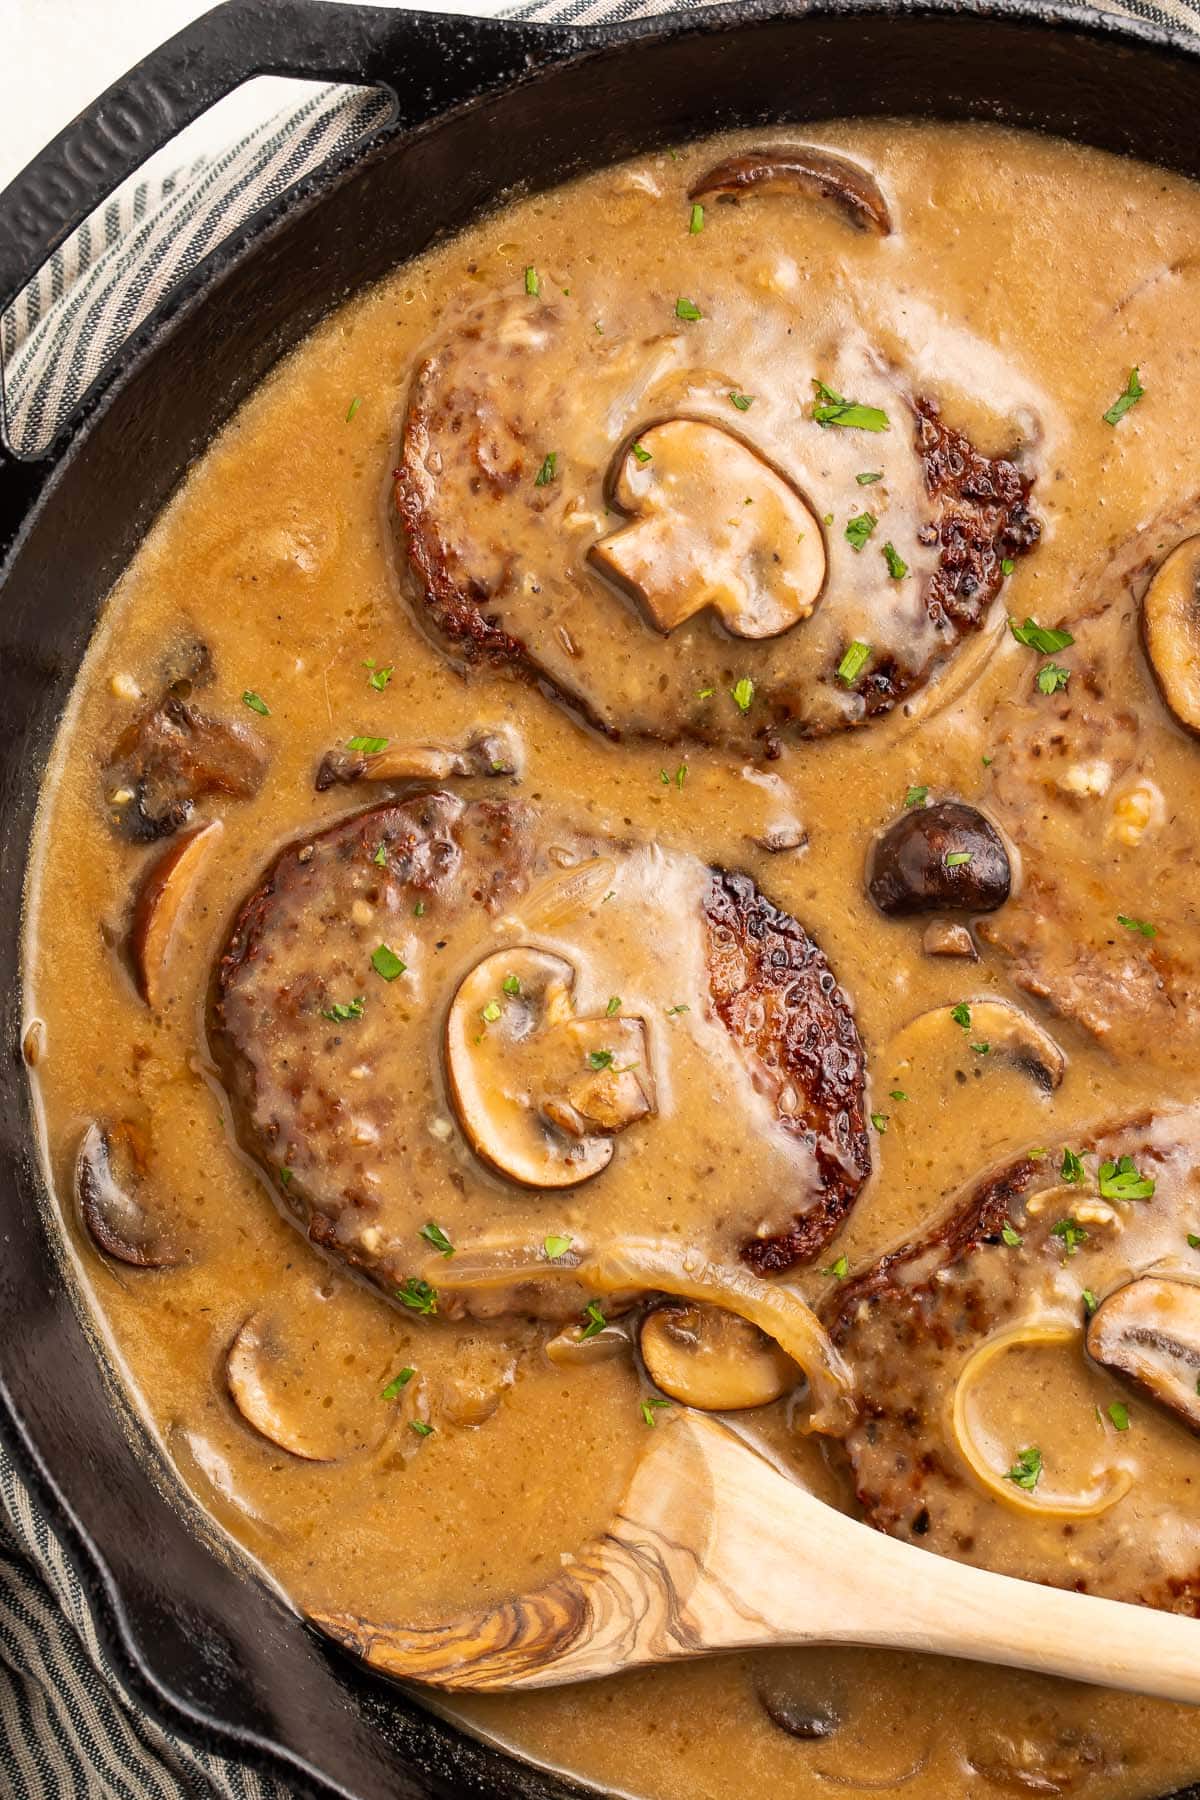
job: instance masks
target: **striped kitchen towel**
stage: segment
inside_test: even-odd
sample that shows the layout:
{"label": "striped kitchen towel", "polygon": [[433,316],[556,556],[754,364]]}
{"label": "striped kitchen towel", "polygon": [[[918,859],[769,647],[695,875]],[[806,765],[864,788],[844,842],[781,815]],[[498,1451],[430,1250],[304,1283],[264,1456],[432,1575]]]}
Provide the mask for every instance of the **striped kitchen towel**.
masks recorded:
{"label": "striped kitchen towel", "polygon": [[[118,193],[59,250],[0,320],[5,406],[10,442],[24,455],[41,453],[128,334],[147,318],[172,284],[260,206],[378,123],[387,102],[373,91],[331,86],[262,124],[241,141],[154,184],[135,180]],[[17,1800],[290,1800],[289,1784],[193,1746],[185,1738],[159,1727],[122,1688],[109,1664],[86,1600],[58,1542],[0,1446],[0,1796]],[[667,11],[668,0],[543,0],[513,9],[513,16],[579,25]],[[1200,0],[1129,0],[1113,9],[1143,19],[1200,29]]]}

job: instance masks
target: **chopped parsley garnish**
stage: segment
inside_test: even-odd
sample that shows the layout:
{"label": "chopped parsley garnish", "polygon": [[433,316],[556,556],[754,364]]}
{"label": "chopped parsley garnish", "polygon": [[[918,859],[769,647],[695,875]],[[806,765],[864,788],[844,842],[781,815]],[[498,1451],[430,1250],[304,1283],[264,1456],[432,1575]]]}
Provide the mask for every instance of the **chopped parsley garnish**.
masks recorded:
{"label": "chopped parsley garnish", "polygon": [[700,320],[703,316],[701,309],[691,300],[682,296],[676,299],[675,310],[675,316],[681,320],[694,322]]}
{"label": "chopped parsley garnish", "polygon": [[520,979],[513,973],[506,975],[502,984],[502,992],[511,997],[519,996],[521,989]]}
{"label": "chopped parsley garnish", "polygon": [[848,1257],[844,1254],[837,1258],[835,1262],[820,1272],[839,1280],[843,1279],[848,1273]]}
{"label": "chopped parsley garnish", "polygon": [[664,1010],[667,1017],[672,1017],[690,1011],[690,1006],[684,1003],[674,1005]]}
{"label": "chopped parsley garnish", "polygon": [[929,792],[929,785],[914,785],[907,789],[904,803],[906,808],[923,805],[927,799]]}
{"label": "chopped parsley garnish", "polygon": [[971,1025],[971,1014],[969,1005],[964,1002],[959,1002],[951,1010],[951,1016],[955,1023],[965,1030],[969,1030]]}
{"label": "chopped parsley garnish", "polygon": [[540,294],[540,279],[534,266],[526,266],[524,273],[524,281],[525,291],[527,295],[535,297]]}
{"label": "chopped parsley garnish", "polygon": [[402,1369],[382,1391],[381,1398],[385,1400],[392,1400],[398,1397],[411,1380],[415,1374],[415,1368],[410,1366]]}
{"label": "chopped parsley garnish", "polygon": [[1051,655],[1072,645],[1075,640],[1069,631],[1042,627],[1030,616],[1023,625],[1018,625],[1014,619],[1009,621],[1011,632],[1016,641],[1024,646],[1032,648],[1042,655]]}
{"label": "chopped parsley garnish", "polygon": [[656,1425],[656,1410],[671,1406],[672,1402],[664,1398],[655,1398],[642,1401],[640,1407],[642,1419],[647,1426],[652,1427]]}
{"label": "chopped parsley garnish", "polygon": [[550,1260],[556,1260],[562,1257],[569,1249],[573,1240],[569,1235],[551,1234],[544,1239],[543,1248],[546,1258]]}
{"label": "chopped parsley garnish", "polygon": [[1110,1160],[1101,1164],[1098,1172],[1099,1192],[1105,1200],[1127,1201],[1137,1201],[1149,1199],[1154,1195],[1156,1188],[1155,1178],[1141,1175],[1129,1155],[1124,1155],[1115,1161]]}
{"label": "chopped parsley garnish", "polygon": [[968,865],[973,860],[973,853],[969,851],[950,851],[945,854],[944,861],[947,870]]}
{"label": "chopped parsley garnish", "polygon": [[424,1421],[418,1420],[409,1421],[410,1428],[414,1433],[423,1438],[433,1435],[435,1428],[431,1425]]}
{"label": "chopped parsley garnish", "polygon": [[753,680],[747,676],[742,676],[731,690],[732,695],[738,708],[743,714],[747,712],[753,700],[755,689]]}
{"label": "chopped parsley garnish", "polygon": [[1115,1429],[1120,1432],[1128,1431],[1130,1427],[1130,1416],[1127,1406],[1119,1400],[1109,1404],[1107,1409],[1108,1415]]}
{"label": "chopped parsley garnish", "polygon": [[1085,1288],[1082,1292],[1082,1298],[1086,1314],[1089,1318],[1097,1310],[1099,1303],[1097,1295],[1089,1288]]}
{"label": "chopped parsley garnish", "polygon": [[294,1171],[286,1165],[281,1165],[278,1172],[280,1181],[285,1189],[289,1187],[294,1177]]}
{"label": "chopped parsley garnish", "polygon": [[696,691],[696,697],[701,700],[706,700],[712,697],[716,691],[715,687],[707,686]]}
{"label": "chopped parsley garnish", "polygon": [[454,1247],[444,1230],[431,1219],[424,1226],[420,1228],[419,1235],[424,1239],[444,1257],[449,1258],[454,1255]]}
{"label": "chopped parsley garnish", "polygon": [[883,477],[883,471],[862,471],[855,476],[856,483],[861,486],[868,486],[879,482]]}
{"label": "chopped parsley garnish", "polygon": [[748,411],[753,402],[753,396],[737,392],[730,392],[729,397],[731,403],[739,411]]}
{"label": "chopped parsley garnish", "polygon": [[437,1290],[428,1281],[416,1276],[408,1276],[396,1291],[396,1296],[405,1306],[424,1316],[430,1316],[437,1313]]}
{"label": "chopped parsley garnish", "polygon": [[699,203],[694,203],[691,208],[689,224],[689,234],[694,235],[699,234],[704,228],[704,206]]}
{"label": "chopped parsley garnish", "polygon": [[1060,1169],[1060,1176],[1063,1181],[1070,1184],[1077,1184],[1083,1181],[1085,1172],[1081,1156],[1069,1148],[1064,1147]]}
{"label": "chopped parsley garnish", "polygon": [[990,1043],[985,1041],[970,1043],[970,1049],[976,1054],[981,1056],[990,1054]]}
{"label": "chopped parsley garnish", "polygon": [[498,1001],[492,1000],[483,1007],[480,1015],[485,1024],[491,1024],[497,1022],[501,1016],[501,1007]]}
{"label": "chopped parsley garnish", "polygon": [[1036,678],[1036,686],[1039,692],[1045,695],[1051,695],[1067,688],[1070,678],[1070,671],[1050,661],[1042,666]]}
{"label": "chopped parsley garnish", "polygon": [[874,1128],[880,1135],[887,1131],[889,1120],[889,1116],[879,1112],[873,1112],[870,1116],[871,1123]]}
{"label": "chopped parsley garnish", "polygon": [[556,477],[557,452],[546,453],[534,482],[535,487],[544,487],[550,485]]}
{"label": "chopped parsley garnish", "polygon": [[1001,1230],[1001,1238],[1003,1243],[1010,1248],[1020,1248],[1023,1244],[1023,1237],[1015,1228],[1010,1221],[1006,1221]]}
{"label": "chopped parsley garnish", "polygon": [[1187,1235],[1187,1242],[1190,1248],[1196,1249],[1200,1249],[1200,1234],[1189,1232]]}
{"label": "chopped parsley garnish", "polygon": [[816,423],[823,427],[836,426],[846,428],[854,428],[877,432],[889,429],[888,415],[881,409],[854,401],[848,401],[815,378],[813,383],[817,396],[812,415]]}
{"label": "chopped parsley garnish", "polygon": [[899,1102],[905,1102],[909,1099],[907,1094],[904,1090],[896,1089],[890,1091],[889,1097],[894,1101]]}
{"label": "chopped parsley garnish", "polygon": [[652,459],[652,453],[648,451],[638,442],[634,442],[631,447],[632,453],[639,463],[643,465]]}
{"label": "chopped parsley garnish", "polygon": [[361,397],[355,395],[350,402],[345,415],[345,421],[348,423],[352,421],[356,415],[361,405]]}
{"label": "chopped parsley garnish", "polygon": [[355,736],[346,740],[346,748],[358,754],[371,755],[380,753],[388,747],[389,739],[385,737]]}
{"label": "chopped parsley garnish", "polygon": [[1075,1256],[1080,1244],[1087,1240],[1089,1233],[1073,1217],[1067,1216],[1057,1222],[1052,1228],[1051,1235],[1062,1240],[1067,1258]]}
{"label": "chopped parsley garnish", "polygon": [[347,1002],[334,1002],[329,1009],[322,1009],[321,1016],[332,1022],[338,1023],[363,1017],[366,1002],[365,996],[359,996]]}
{"label": "chopped parsley garnish", "polygon": [[882,551],[888,570],[889,576],[895,580],[902,580],[908,573],[908,567],[889,540],[883,547]]}
{"label": "chopped parsley garnish", "polygon": [[1150,939],[1157,935],[1157,927],[1151,923],[1129,915],[1117,914],[1117,921],[1121,926],[1140,935],[1145,938]]}
{"label": "chopped parsley garnish", "polygon": [[1010,558],[1004,558],[1001,562],[1001,573],[1006,578],[1012,575],[1015,569],[1015,561]]}
{"label": "chopped parsley garnish", "polygon": [[423,917],[426,911],[426,907],[423,900],[418,900],[414,905],[413,912],[414,917],[419,918]]}
{"label": "chopped parsley garnish", "polygon": [[368,677],[369,685],[375,690],[381,692],[385,690],[391,680],[394,670],[394,665],[386,665],[377,667],[373,658],[365,661],[363,666],[368,670]]}
{"label": "chopped parsley garnish", "polygon": [[619,1012],[621,1005],[621,997],[617,995],[612,995],[608,1000],[606,1007],[606,1016],[611,1017],[615,1015]]}
{"label": "chopped parsley garnish", "polygon": [[875,529],[878,521],[868,510],[852,518],[846,524],[844,535],[856,552],[860,552]]}
{"label": "chopped parsley garnish", "polygon": [[386,943],[381,943],[371,955],[372,968],[387,982],[393,981],[405,972],[407,965]]}
{"label": "chopped parsley garnish", "polygon": [[614,1061],[614,1052],[610,1049],[602,1049],[589,1052],[587,1056],[588,1066],[593,1070],[598,1071],[610,1068]]}
{"label": "chopped parsley garnish", "polygon": [[598,1301],[593,1300],[588,1303],[583,1312],[585,1323],[580,1333],[581,1342],[587,1340],[597,1335],[606,1328],[607,1320]]}
{"label": "chopped parsley garnish", "polygon": [[1018,1452],[1015,1462],[1004,1478],[1025,1490],[1031,1491],[1036,1487],[1042,1473],[1044,1465],[1042,1451],[1036,1446],[1028,1446]]}
{"label": "chopped parsley garnish", "polygon": [[1130,370],[1125,388],[1114,403],[1103,415],[1104,421],[1113,426],[1117,425],[1125,415],[1143,396],[1146,391],[1140,382],[1139,370],[1137,366]]}
{"label": "chopped parsley garnish", "polygon": [[377,865],[382,867],[386,866],[387,860],[387,847],[386,842],[381,841],[376,850],[372,858],[372,862]]}
{"label": "chopped parsley garnish", "polygon": [[854,640],[846,649],[836,671],[838,678],[847,686],[853,685],[873,653],[870,645],[860,640]]}
{"label": "chopped parsley garnish", "polygon": [[260,695],[252,690],[245,690],[242,696],[243,703],[252,710],[264,717],[270,716],[270,708]]}

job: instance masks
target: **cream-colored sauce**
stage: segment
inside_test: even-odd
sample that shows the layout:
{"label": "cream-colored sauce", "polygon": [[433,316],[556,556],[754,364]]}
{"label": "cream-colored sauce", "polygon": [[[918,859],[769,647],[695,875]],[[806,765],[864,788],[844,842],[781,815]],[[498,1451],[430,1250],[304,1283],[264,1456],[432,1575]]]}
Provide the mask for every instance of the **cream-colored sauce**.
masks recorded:
{"label": "cream-colored sauce", "polygon": [[[863,891],[866,850],[918,783],[993,812],[1015,842],[1016,905],[1068,837],[1071,891],[1087,925],[1125,912],[1158,922],[1163,942],[1120,938],[1132,972],[1193,945],[1197,750],[1167,718],[1138,648],[1132,602],[1096,630],[1133,722],[1135,772],[1072,774],[1070,827],[1043,823],[1042,798],[1003,757],[1056,703],[1032,688],[1040,660],[1003,630],[1003,609],[1050,624],[1083,611],[1082,585],[1140,530],[1187,514],[1200,466],[1196,316],[1200,193],[1160,171],[1012,133],[885,124],[828,126],[815,135],[876,171],[899,226],[890,239],[860,237],[814,202],[772,195],[708,210],[703,232],[690,234],[686,188],[728,142],[653,157],[509,208],[337,312],[246,404],[173,500],[114,593],[86,659],[47,784],[29,892],[28,981],[49,1164],[81,1275],[145,1414],[201,1503],[304,1606],[424,1619],[546,1578],[608,1515],[645,1441],[644,1383],[628,1354],[564,1368],[543,1351],[553,1327],[414,1318],[320,1257],[279,1213],[266,1180],[237,1149],[205,1043],[208,973],[236,909],[276,850],[373,799],[364,789],[313,792],[320,757],[355,734],[460,744],[484,725],[515,729],[526,758],[516,793],[588,835],[650,845],[643,879],[687,856],[747,871],[817,939],[853,1002],[870,1069],[875,1170],[841,1237],[796,1284],[814,1300],[834,1291],[838,1256],[855,1266],[927,1224],[958,1184],[1028,1145],[1072,1141],[1103,1120],[1196,1099],[1194,1057],[1174,1054],[1158,1013],[1119,1015],[1106,1033],[1040,1012],[1068,1057],[1063,1085],[1048,1098],[1011,1064],[965,1055],[958,1029],[917,1042],[902,1029],[922,1011],[997,992],[1033,1009],[1008,957],[988,949],[977,964],[921,954],[922,921],[884,920]],[[849,594],[860,591],[877,636],[895,591],[875,545],[891,536],[914,570],[902,603],[912,611],[924,562],[912,535],[920,501],[906,434],[820,433],[821,468],[805,467],[813,376],[860,400],[933,391],[948,419],[991,455],[1026,442],[1044,540],[1008,581],[994,618],[907,713],[758,762],[726,751],[603,741],[536,690],[484,672],[464,680],[415,621],[399,577],[387,488],[407,385],[422,356],[476,304],[519,316],[528,265],[566,307],[603,323],[592,361],[545,351],[532,376],[573,485],[553,499],[579,556],[609,526],[596,504],[611,456],[649,409],[710,412],[756,444],[814,500],[841,583],[796,630],[841,645]],[[867,1793],[894,1779],[913,1799],[1035,1791],[1146,1800],[1200,1769],[1200,1725],[1186,1709],[927,1658],[824,1652],[727,1659],[530,1697],[455,1700],[453,1716],[527,1755],[648,1800],[723,1800],[740,1791]],[[679,1238],[722,1221],[790,1152],[752,1130],[748,1098],[726,1115],[712,1108],[714,1039],[691,1014],[667,1015],[696,974],[687,934],[640,939],[636,908],[537,940],[582,962],[589,1009],[613,993],[650,1027],[659,1113],[618,1136],[611,1172],[637,1167],[614,1224]],[[114,831],[99,769],[112,742],[156,690],[164,645],[191,634],[210,645],[217,676],[204,709],[249,722],[270,754],[257,798],[200,803],[224,820],[174,938],[158,1011],[145,1007],[118,955],[132,884],[149,858]],[[439,1158],[441,1005],[472,959],[442,973],[415,920],[398,951],[415,972],[402,1032],[423,1148],[421,1207],[454,1232],[597,1231],[610,1172],[544,1205],[481,1180],[474,1214]],[[190,1255],[177,1269],[133,1270],[95,1254],[70,1205],[74,1152],[86,1122],[123,1116],[150,1127],[149,1193]],[[994,1368],[978,1400],[990,1420],[1022,1405],[1062,1447],[1066,1475],[1088,1479],[1094,1377],[1038,1348]],[[224,1359],[248,1317],[265,1343],[272,1398],[325,1461],[299,1460],[251,1429],[229,1402]],[[772,1725],[755,1690],[780,1672],[843,1718],[833,1736],[805,1743]],[[850,1504],[839,1473],[789,1430],[784,1402],[743,1419],[833,1504]],[[1118,1452],[1132,1467],[1168,1456],[1174,1487],[1200,1476],[1200,1444],[1151,1418]],[[591,576],[569,595],[575,635],[637,623]],[[662,1192],[689,1131],[705,1141],[704,1181]],[[1115,429],[1101,418],[1136,362],[1147,396]],[[881,528],[860,556],[841,533],[865,504],[880,509]],[[652,715],[654,639],[629,700]],[[804,846],[770,856],[755,840],[799,825]],[[756,397],[750,413],[719,409],[726,386]],[[705,321],[677,321],[676,296],[700,302]],[[395,1401],[380,1393],[407,1365],[418,1371]],[[368,684],[367,660],[393,669],[382,692]],[[854,474],[883,467],[887,481],[860,489]],[[242,708],[247,689],[265,698],[267,718]],[[369,953],[373,926],[344,924]]]}

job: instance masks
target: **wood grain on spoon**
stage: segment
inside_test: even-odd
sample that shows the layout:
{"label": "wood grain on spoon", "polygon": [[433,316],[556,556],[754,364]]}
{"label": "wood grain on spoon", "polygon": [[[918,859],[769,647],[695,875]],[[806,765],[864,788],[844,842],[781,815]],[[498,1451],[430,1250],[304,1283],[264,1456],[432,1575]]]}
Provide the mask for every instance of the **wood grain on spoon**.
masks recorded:
{"label": "wood grain on spoon", "polygon": [[493,1691],[546,1687],[603,1677],[635,1667],[758,1647],[841,1643],[915,1650],[996,1663],[1200,1705],[1200,1621],[1024,1582],[928,1555],[845,1516],[796,1485],[715,1420],[687,1413],[663,1428],[642,1460],[609,1530],[583,1548],[559,1577],[532,1592],[425,1627],[392,1627],[343,1614],[311,1613],[315,1625],[386,1674],[449,1689]]}

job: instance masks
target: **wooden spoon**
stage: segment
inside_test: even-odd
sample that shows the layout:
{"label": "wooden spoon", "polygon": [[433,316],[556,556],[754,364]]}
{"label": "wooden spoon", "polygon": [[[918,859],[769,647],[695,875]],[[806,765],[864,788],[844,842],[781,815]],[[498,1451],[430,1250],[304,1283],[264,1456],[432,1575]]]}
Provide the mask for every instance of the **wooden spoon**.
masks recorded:
{"label": "wooden spoon", "polygon": [[347,1615],[313,1613],[314,1624],[385,1673],[449,1689],[519,1690],[601,1677],[644,1665],[750,1648],[840,1643],[916,1650],[1003,1664],[1200,1705],[1200,1621],[1017,1580],[940,1558],[848,1518],[802,1489],[715,1419],[684,1412],[659,1427],[608,1530],[581,1550],[555,1579],[535,1591],[425,1627],[389,1627]]}

